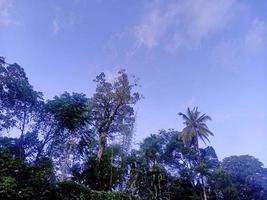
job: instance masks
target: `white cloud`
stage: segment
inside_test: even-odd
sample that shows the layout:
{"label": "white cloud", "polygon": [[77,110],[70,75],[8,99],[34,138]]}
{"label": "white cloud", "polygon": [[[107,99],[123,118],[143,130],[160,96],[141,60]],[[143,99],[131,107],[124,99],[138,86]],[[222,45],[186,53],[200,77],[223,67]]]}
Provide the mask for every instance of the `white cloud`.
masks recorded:
{"label": "white cloud", "polygon": [[267,23],[263,21],[258,20],[254,20],[254,21],[251,28],[248,32],[245,38],[245,44],[248,51],[258,51],[264,49],[266,46],[267,48]]}
{"label": "white cloud", "polygon": [[234,71],[238,72],[244,68],[251,60],[255,59],[254,55],[259,55],[267,49],[267,22],[261,21],[255,19],[250,22],[249,27],[245,31],[240,34],[238,38],[227,38],[219,42],[216,46],[213,52],[211,53],[213,58],[216,59],[217,64],[225,67],[226,66]]}
{"label": "white cloud", "polygon": [[69,29],[73,27],[75,23],[75,15],[74,17],[73,13],[65,11],[61,9],[57,9],[56,12],[56,14],[52,21],[52,32],[55,36],[56,35],[61,31],[67,29]]}
{"label": "white cloud", "polygon": [[152,48],[158,45],[158,43],[167,30],[168,26],[168,21],[170,21],[168,15],[163,15],[158,9],[154,9],[148,16],[146,16],[144,20],[141,24],[136,27],[136,35],[138,40],[140,44],[144,45],[149,48]]}
{"label": "white cloud", "polygon": [[8,25],[13,22],[12,21],[10,18],[10,9],[12,6],[12,2],[14,1],[10,0],[0,0],[0,26],[3,25]]}
{"label": "white cloud", "polygon": [[60,28],[59,21],[57,17],[53,19],[52,24],[52,30],[53,34],[57,34],[59,32]]}
{"label": "white cloud", "polygon": [[135,28],[135,33],[138,43],[148,48],[153,48],[159,45],[163,45],[172,48],[179,48],[185,46],[197,45],[202,42],[202,40],[206,38],[212,34],[224,29],[226,26],[228,21],[232,16],[235,0],[216,0],[218,1],[210,0],[179,0],[175,1],[171,1],[168,5],[165,1],[163,2],[157,1],[153,6],[149,8],[139,24]]}

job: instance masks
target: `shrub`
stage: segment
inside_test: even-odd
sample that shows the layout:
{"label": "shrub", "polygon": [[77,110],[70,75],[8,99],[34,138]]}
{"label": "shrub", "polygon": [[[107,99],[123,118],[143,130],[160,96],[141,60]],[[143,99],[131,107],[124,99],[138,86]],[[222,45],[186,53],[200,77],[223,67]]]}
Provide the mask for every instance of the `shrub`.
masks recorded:
{"label": "shrub", "polygon": [[16,182],[17,181],[13,178],[9,176],[5,176],[7,177],[1,177],[0,180],[0,199],[6,199],[4,200],[14,199],[16,191],[16,186],[17,188]]}
{"label": "shrub", "polygon": [[91,190],[88,188],[84,186],[71,181],[65,181],[57,184],[55,188],[53,199],[58,200],[136,200],[125,193],[117,192],[111,192],[97,191]]}

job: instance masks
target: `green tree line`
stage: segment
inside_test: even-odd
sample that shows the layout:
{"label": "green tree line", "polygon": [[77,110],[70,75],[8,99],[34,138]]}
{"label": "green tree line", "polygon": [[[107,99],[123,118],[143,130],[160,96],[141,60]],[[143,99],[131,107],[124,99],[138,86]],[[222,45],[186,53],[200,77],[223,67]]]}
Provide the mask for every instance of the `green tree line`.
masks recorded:
{"label": "green tree line", "polygon": [[[186,109],[185,113],[178,113],[177,117],[181,117],[184,122],[184,128],[180,131],[172,129],[162,130],[145,138],[137,147],[132,148],[132,144],[136,115],[134,107],[142,97],[138,90],[138,83],[134,76],[129,76],[125,70],[120,70],[114,80],[108,80],[105,73],[101,73],[94,79],[95,91],[91,97],[81,93],[73,93],[65,92],[49,100],[45,100],[43,94],[35,89],[30,83],[24,70],[20,65],[7,63],[4,58],[0,56],[0,199],[17,199],[94,200],[98,199],[113,200],[174,200],[178,199],[187,200],[267,200],[267,170],[259,160],[249,155],[232,156],[219,160],[213,147],[207,145],[211,136],[216,135],[209,128],[207,124],[211,119],[209,115],[200,112],[197,107]],[[11,133],[18,137],[10,137]],[[200,146],[200,141],[205,144]]]}

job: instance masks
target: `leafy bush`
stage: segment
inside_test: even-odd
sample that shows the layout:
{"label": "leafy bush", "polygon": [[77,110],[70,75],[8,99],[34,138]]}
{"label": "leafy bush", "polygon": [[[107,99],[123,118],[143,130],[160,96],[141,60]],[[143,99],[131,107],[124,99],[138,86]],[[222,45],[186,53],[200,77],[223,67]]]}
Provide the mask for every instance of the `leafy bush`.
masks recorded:
{"label": "leafy bush", "polygon": [[88,188],[84,186],[71,181],[65,181],[57,184],[55,188],[53,199],[58,200],[134,200],[134,198],[133,198],[128,195],[124,193],[118,192],[111,192],[97,191],[91,190]]}
{"label": "leafy bush", "polygon": [[129,196],[129,195],[126,194],[121,192],[116,193],[112,192],[95,191],[91,191],[91,193],[90,200],[134,200],[134,198]]}
{"label": "leafy bush", "polygon": [[55,188],[54,195],[55,197],[52,199],[65,200],[87,200],[90,195],[90,189],[89,189],[86,187],[75,183],[71,181],[65,181],[57,184]]}
{"label": "leafy bush", "polygon": [[0,180],[0,199],[4,199],[8,200],[10,199],[14,199],[15,194],[17,185],[16,184],[16,180],[13,178],[9,176],[5,176],[7,177],[1,177]]}

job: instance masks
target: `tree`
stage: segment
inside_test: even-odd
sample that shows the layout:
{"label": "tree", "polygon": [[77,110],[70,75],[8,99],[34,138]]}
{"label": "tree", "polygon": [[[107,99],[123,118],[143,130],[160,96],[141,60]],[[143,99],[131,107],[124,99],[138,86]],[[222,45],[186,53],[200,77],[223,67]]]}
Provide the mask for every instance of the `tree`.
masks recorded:
{"label": "tree", "polygon": [[266,199],[267,193],[267,169],[263,167],[263,164],[257,159],[252,156],[246,155],[239,156],[231,156],[224,159],[221,164],[221,169],[229,174],[232,183],[236,189],[238,198],[236,199],[248,199],[246,200],[253,199],[262,200]]}
{"label": "tree", "polygon": [[53,139],[52,144],[55,157],[59,158],[59,160],[63,158],[63,162],[60,168],[62,175],[62,179],[65,179],[68,172],[67,172],[70,167],[71,155],[73,152],[75,147],[79,142],[85,133],[84,129],[86,127],[88,120],[89,108],[88,104],[88,100],[84,94],[74,93],[70,94],[66,92],[61,95],[53,98],[55,99],[47,101],[47,108],[49,112],[53,114],[55,120],[56,126],[56,130]]}
{"label": "tree", "polygon": [[130,165],[132,166],[131,171],[131,177],[130,181],[131,185],[131,190],[135,191],[136,195],[142,199],[151,199],[155,200],[164,199],[168,199],[169,195],[168,193],[167,172],[165,168],[164,161],[165,145],[170,142],[169,137],[172,134],[163,134],[165,133],[162,129],[159,134],[152,134],[148,137],[144,139],[140,146],[138,154],[135,156],[139,157]]}
{"label": "tree", "polygon": [[[127,191],[131,194],[142,199],[155,199],[159,200],[164,199],[168,200],[175,199],[198,199],[202,191],[201,187],[196,181],[196,176],[197,178],[199,173],[198,158],[198,154],[196,150],[184,145],[182,141],[177,138],[178,131],[170,129],[171,130],[160,130],[158,134],[153,134],[143,140],[143,141],[140,145],[138,150],[134,150],[127,158],[127,162],[129,173],[124,176],[128,177]],[[206,150],[205,159],[213,153],[211,150]]]}
{"label": "tree", "polygon": [[199,143],[198,139],[201,139],[206,145],[206,141],[210,142],[209,141],[209,136],[211,136],[215,135],[211,132],[206,124],[207,121],[211,120],[211,117],[205,114],[200,115],[202,114],[198,111],[198,107],[194,107],[191,111],[190,108],[187,108],[187,112],[188,113],[184,114],[180,112],[179,115],[182,116],[182,117],[184,121],[185,127],[182,131],[181,137],[183,141],[186,145],[192,146],[199,150]]}
{"label": "tree", "polygon": [[98,161],[95,155],[88,157],[88,159],[85,163],[83,169],[81,173],[82,181],[83,182],[91,188],[95,190],[109,191],[117,187],[123,180],[122,181],[124,174],[125,170],[126,169],[122,168],[121,162],[122,162],[120,155],[121,157],[121,150],[122,150],[119,145],[112,145],[114,146],[109,146],[104,153],[101,161],[99,164]]}
{"label": "tree", "polygon": [[87,121],[88,117],[88,100],[84,94],[74,93],[71,94],[67,92],[66,92],[59,96],[55,96],[53,100],[49,100],[47,103],[48,110],[52,113],[54,114],[56,120],[57,120],[59,128],[63,129],[67,129],[71,131],[75,131],[75,129],[80,128],[80,127],[85,125]]}
{"label": "tree", "polygon": [[223,170],[219,167],[218,169],[213,172],[209,174],[208,179],[208,183],[210,187],[210,191],[209,198],[212,199],[216,200],[220,199],[227,200],[238,199],[238,191],[234,184],[233,183],[230,176],[229,175],[225,170]]}
{"label": "tree", "polygon": [[41,199],[50,199],[46,196],[50,193],[54,180],[55,180],[54,175],[52,163],[49,158],[44,158],[37,163],[33,166],[27,163],[22,162],[20,158],[15,155],[10,154],[12,153],[9,149],[5,147],[6,148],[0,148],[0,183],[0,195],[1,199]]}
{"label": "tree", "polygon": [[123,133],[128,132],[133,129],[134,122],[135,120],[133,107],[137,102],[140,98],[140,94],[132,91],[137,85],[135,81],[132,85],[129,81],[128,75],[125,70],[118,71],[118,76],[115,80],[111,82],[107,80],[105,75],[106,74],[102,73],[96,77],[95,81],[97,85],[95,94],[93,96],[90,100],[91,110],[90,121],[91,119],[91,124],[97,132],[99,139],[99,145],[98,149],[97,158],[98,162],[100,162],[105,149],[106,148],[107,138],[111,136],[116,133]]}
{"label": "tree", "polygon": [[51,156],[54,148],[53,146],[54,142],[56,139],[56,137],[60,131],[58,131],[58,125],[54,115],[48,108],[48,103],[44,103],[38,107],[38,115],[33,126],[32,131],[28,134],[30,134],[32,139],[30,140],[35,144],[30,145],[35,149],[34,154],[31,155],[32,159],[31,159],[35,164],[40,159],[43,157],[47,157]]}
{"label": "tree", "polygon": [[[199,164],[201,164],[200,160],[199,143],[199,139],[201,139],[206,145],[206,140],[209,141],[209,136],[212,135],[213,137],[213,133],[211,132],[206,124],[207,120],[211,120],[211,117],[205,114],[200,115],[202,114],[198,111],[198,107],[194,107],[191,111],[190,108],[187,108],[187,112],[188,113],[184,114],[180,112],[179,115],[182,116],[183,120],[184,120],[185,128],[182,130],[181,137],[184,143],[189,146],[192,147],[196,148],[196,149],[199,153]],[[208,199],[207,198],[204,180],[202,175],[202,183],[204,200]]]}
{"label": "tree", "polygon": [[9,176],[0,177],[0,198],[3,199],[10,200],[15,199],[16,193],[16,189],[17,185],[16,184],[16,180],[13,178]]}
{"label": "tree", "polygon": [[133,151],[131,155],[128,156],[127,161],[129,172],[127,183],[127,191],[132,195],[140,199],[149,200],[154,200],[165,199],[169,196],[167,188],[168,186],[167,181],[167,174],[163,166],[159,164],[156,164],[155,159],[150,160],[150,158],[145,157],[142,151],[139,152]]}
{"label": "tree", "polygon": [[11,113],[9,112],[8,111],[8,104],[9,104],[7,96],[8,94],[8,88],[6,87],[7,71],[6,66],[7,68],[7,63],[5,62],[5,58],[1,57],[0,58],[0,133],[1,133],[5,130],[7,130],[15,126],[15,120],[11,118],[13,117]]}
{"label": "tree", "polygon": [[23,153],[23,148],[24,136],[26,132],[30,130],[30,125],[33,121],[36,114],[36,110],[42,101],[42,93],[35,91],[32,86],[29,82],[25,72],[23,68],[16,63],[12,64],[7,64],[4,59],[5,58],[0,57],[0,103],[1,107],[0,114],[0,119],[1,127],[6,129],[14,127],[18,128],[20,131],[20,139],[19,143],[20,149],[21,159],[25,159],[22,157]]}

